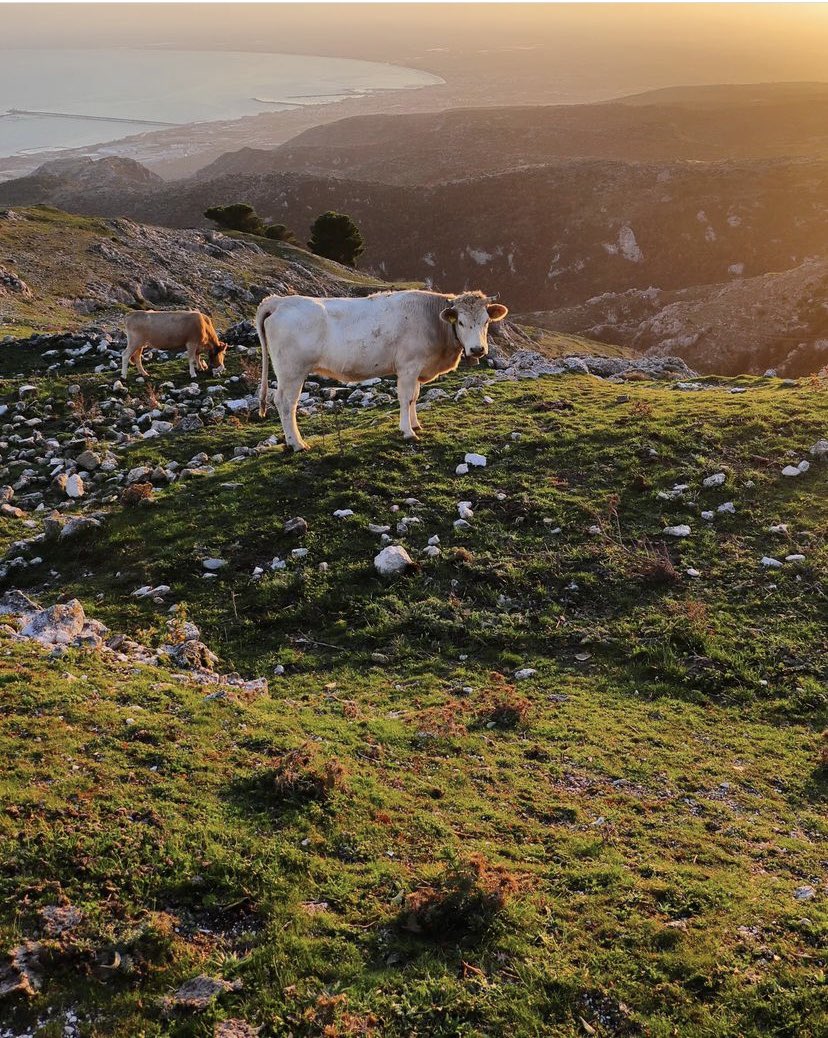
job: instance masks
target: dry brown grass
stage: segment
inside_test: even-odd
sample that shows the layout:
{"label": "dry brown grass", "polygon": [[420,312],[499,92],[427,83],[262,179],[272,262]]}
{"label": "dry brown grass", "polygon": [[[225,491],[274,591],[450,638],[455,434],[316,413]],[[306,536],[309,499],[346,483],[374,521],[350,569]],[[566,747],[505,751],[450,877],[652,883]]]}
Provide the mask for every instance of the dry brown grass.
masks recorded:
{"label": "dry brown grass", "polygon": [[249,391],[259,387],[261,376],[261,363],[260,359],[254,359],[247,355],[241,355],[238,359],[240,370],[239,374],[245,383]]}
{"label": "dry brown grass", "polygon": [[642,541],[638,546],[630,551],[628,558],[628,571],[631,577],[641,582],[654,587],[663,587],[678,583],[681,579],[681,574],[675,566],[671,558],[667,547],[663,545],[655,545],[648,541]]}
{"label": "dry brown grass", "polygon": [[320,748],[311,743],[306,743],[301,746],[286,753],[274,761],[269,778],[273,792],[280,798],[297,798],[315,800],[325,802],[335,790],[343,790],[347,788],[347,772],[343,764],[336,758],[323,759]]}

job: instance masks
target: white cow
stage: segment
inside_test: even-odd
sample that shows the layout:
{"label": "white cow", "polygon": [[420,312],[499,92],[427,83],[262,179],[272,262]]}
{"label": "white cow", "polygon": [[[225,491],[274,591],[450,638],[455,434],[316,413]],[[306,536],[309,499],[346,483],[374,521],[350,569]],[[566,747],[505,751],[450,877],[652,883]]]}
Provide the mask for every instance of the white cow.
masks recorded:
{"label": "white cow", "polygon": [[456,368],[464,355],[469,363],[477,363],[488,351],[487,330],[490,322],[503,320],[509,310],[477,291],[455,295],[413,290],[379,293],[363,298],[318,298],[299,296],[269,296],[259,305],[255,319],[262,350],[260,414],[266,415],[269,393],[268,355],[279,385],[274,396],[288,445],[295,451],[307,449],[296,422],[297,403],[306,377],[312,373],[346,382],[396,374],[400,413],[400,429],[405,440],[415,440],[419,425],[416,408],[420,385]]}

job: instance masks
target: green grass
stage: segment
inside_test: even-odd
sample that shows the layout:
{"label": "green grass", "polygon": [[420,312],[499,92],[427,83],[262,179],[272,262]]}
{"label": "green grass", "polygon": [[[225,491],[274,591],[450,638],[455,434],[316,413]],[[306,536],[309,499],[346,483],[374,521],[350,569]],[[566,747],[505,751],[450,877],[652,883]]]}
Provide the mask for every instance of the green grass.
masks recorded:
{"label": "green grass", "polygon": [[[129,597],[139,584],[167,582],[227,669],[270,677],[270,696],[251,703],[203,698],[208,689],[172,680],[162,668],[125,667],[73,652],[56,659],[6,639],[0,649],[0,746],[5,814],[0,814],[0,947],[39,933],[39,908],[66,900],[86,913],[77,933],[47,944],[44,988],[30,1003],[3,1006],[19,1026],[70,1005],[85,1020],[82,1035],[210,1035],[216,1019],[240,1015],[270,1035],[491,1035],[814,1036],[825,1033],[825,775],[816,768],[826,709],[826,465],[818,462],[796,481],[779,476],[789,449],[799,458],[827,430],[824,387],[745,378],[749,393],[681,393],[663,385],[568,378],[486,386],[490,405],[478,393],[422,411],[424,437],[414,448],[397,441],[393,409],[299,420],[313,452],[294,458],[277,449],[163,491],[152,508],[114,509],[99,536],[43,549],[44,563],[25,578],[44,600],[77,595],[94,617],[152,643],[162,636],[168,609]],[[476,854],[511,875],[516,889],[483,932],[417,936],[402,926],[406,898]],[[371,567],[379,542],[364,526],[414,514],[423,520],[405,540],[413,555],[437,532],[444,553],[407,578],[382,582]],[[130,447],[128,464],[234,450],[278,430],[270,419]],[[273,783],[276,758],[307,743],[346,776],[325,796],[305,796]],[[203,1015],[163,1014],[159,999],[200,971],[244,982]],[[251,570],[298,545],[281,528],[293,514],[308,519],[307,558],[253,582]],[[652,581],[664,525],[687,521],[693,536],[664,546],[679,576],[666,584]],[[457,478],[454,467],[470,449],[488,455],[487,469]],[[758,559],[800,549],[807,562],[766,572]],[[458,500],[474,502],[473,530],[453,531]],[[706,525],[697,512],[727,499],[738,509]],[[213,554],[230,562],[215,580],[204,580],[200,561]],[[517,707],[515,723],[487,724],[501,701]],[[691,484],[685,503],[656,497],[679,482]],[[725,470],[725,488],[700,490],[702,477]],[[90,397],[105,391],[100,376],[80,374]],[[764,528],[788,521],[791,535],[781,542]],[[43,381],[40,393],[61,399],[61,383]],[[513,682],[518,667],[536,668],[534,678]],[[818,891],[811,901],[794,897],[804,884]],[[354,508],[355,518],[334,519],[336,508]]]}

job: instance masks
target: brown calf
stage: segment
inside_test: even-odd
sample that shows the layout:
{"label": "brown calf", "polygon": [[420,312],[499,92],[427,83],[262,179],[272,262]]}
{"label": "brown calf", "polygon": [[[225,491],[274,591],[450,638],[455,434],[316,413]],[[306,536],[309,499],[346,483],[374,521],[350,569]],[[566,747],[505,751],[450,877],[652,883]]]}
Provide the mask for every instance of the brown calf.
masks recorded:
{"label": "brown calf", "polygon": [[[198,311],[137,311],[126,317],[127,344],[122,354],[122,377],[126,379],[129,362],[133,358],[140,375],[148,375],[141,360],[144,347],[166,350],[186,349],[188,355],[190,376],[196,377],[196,362],[200,371],[223,367],[227,344],[220,341],[211,319]],[[206,353],[209,358],[209,366],[204,359],[201,353]]]}

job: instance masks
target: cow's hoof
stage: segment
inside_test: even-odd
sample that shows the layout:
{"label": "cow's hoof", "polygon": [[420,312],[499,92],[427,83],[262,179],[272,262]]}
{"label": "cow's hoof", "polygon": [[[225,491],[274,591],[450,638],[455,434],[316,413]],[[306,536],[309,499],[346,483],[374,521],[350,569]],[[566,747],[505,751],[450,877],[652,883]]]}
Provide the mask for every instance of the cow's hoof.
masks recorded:
{"label": "cow's hoof", "polygon": [[415,432],[410,433],[412,434],[404,434],[403,437],[404,441],[410,443],[415,442],[419,439]]}
{"label": "cow's hoof", "polygon": [[303,441],[298,444],[294,445],[288,445],[294,453],[297,453],[310,450],[310,446]]}

